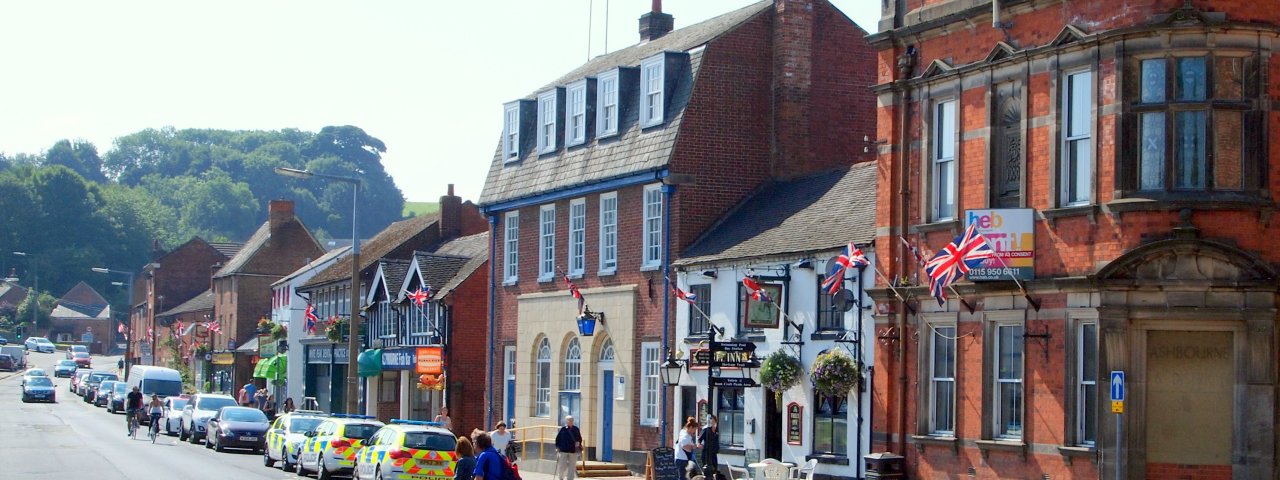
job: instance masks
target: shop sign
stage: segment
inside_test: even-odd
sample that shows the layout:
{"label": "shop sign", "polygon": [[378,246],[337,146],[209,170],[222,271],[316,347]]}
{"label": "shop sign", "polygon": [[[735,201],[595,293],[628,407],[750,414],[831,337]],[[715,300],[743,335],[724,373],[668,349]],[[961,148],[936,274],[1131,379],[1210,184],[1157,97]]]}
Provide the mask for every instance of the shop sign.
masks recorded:
{"label": "shop sign", "polygon": [[277,352],[277,342],[272,339],[270,334],[258,335],[258,343],[259,349],[258,356],[263,358],[275,356]]}
{"label": "shop sign", "polygon": [[[758,360],[753,360],[751,352],[730,352],[720,351],[715,354],[716,364],[723,367],[727,370],[735,370],[742,366],[754,368],[758,367]],[[705,370],[711,365],[712,353],[709,349],[705,348],[691,350],[691,357],[692,361],[689,368],[697,370]]]}
{"label": "shop sign", "polygon": [[343,345],[335,347],[326,344],[317,346],[309,346],[307,349],[307,363],[314,364],[327,364],[331,363],[342,364],[347,364],[349,359],[349,353],[347,347]]}
{"label": "shop sign", "polygon": [[746,388],[757,387],[760,385],[753,380],[754,379],[743,377],[720,377],[712,376],[710,379],[710,386],[717,388]]}
{"label": "shop sign", "polygon": [[234,353],[216,353],[212,355],[212,363],[215,365],[232,365],[234,362]]}
{"label": "shop sign", "polygon": [[405,349],[384,349],[382,352],[382,368],[385,370],[412,370],[416,368],[416,349]]}
{"label": "shop sign", "polygon": [[443,356],[443,347],[418,347],[416,350],[416,373],[423,374],[438,375],[444,373]]}
{"label": "shop sign", "polygon": [[773,302],[781,301],[782,295],[782,284],[762,284],[761,288],[769,297],[773,301],[769,302],[758,301],[748,296],[746,300],[746,304],[740,324],[747,329],[757,328],[779,328],[781,312]]}
{"label": "shop sign", "polygon": [[1034,278],[1034,225],[1032,209],[977,209],[966,211],[965,226],[974,225],[977,232],[985,237],[989,245],[996,252],[996,257],[986,259],[979,267],[968,270],[967,278],[974,281],[991,280],[1010,280],[1011,276],[1021,280],[1029,280]]}
{"label": "shop sign", "polygon": [[802,445],[803,406],[795,402],[793,402],[787,405],[787,423],[788,427],[787,434],[787,443],[790,445]]}

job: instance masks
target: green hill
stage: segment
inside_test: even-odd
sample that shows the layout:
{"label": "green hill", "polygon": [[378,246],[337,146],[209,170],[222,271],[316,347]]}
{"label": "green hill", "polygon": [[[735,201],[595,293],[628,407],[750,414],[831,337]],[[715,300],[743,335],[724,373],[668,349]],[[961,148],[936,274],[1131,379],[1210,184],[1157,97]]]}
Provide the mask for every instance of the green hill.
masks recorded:
{"label": "green hill", "polygon": [[438,202],[413,202],[405,201],[402,216],[406,218],[419,215],[435,213],[439,210],[439,206]]}

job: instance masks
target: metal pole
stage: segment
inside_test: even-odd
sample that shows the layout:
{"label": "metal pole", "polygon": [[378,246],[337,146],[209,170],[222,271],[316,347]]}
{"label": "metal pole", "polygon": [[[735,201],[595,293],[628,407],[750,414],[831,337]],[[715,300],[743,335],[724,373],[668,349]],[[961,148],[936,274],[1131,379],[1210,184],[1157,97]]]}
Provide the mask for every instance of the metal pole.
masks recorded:
{"label": "metal pole", "polygon": [[357,209],[359,190],[359,181],[355,180],[351,182],[353,186],[352,229],[353,244],[351,258],[352,271],[351,276],[349,314],[350,314],[348,348],[346,413],[358,413],[359,374],[357,364],[360,346],[359,337],[361,328],[359,311],[360,299],[360,243],[358,231],[358,224]]}
{"label": "metal pole", "polygon": [[125,372],[126,376],[131,366],[129,359],[129,343],[133,338],[132,334],[133,322],[131,317],[132,305],[133,283],[134,278],[132,273],[130,271],[128,275],[126,308],[125,311],[130,326],[129,330],[130,334],[126,341],[125,366]]}
{"label": "metal pole", "polygon": [[1122,414],[1119,413],[1115,414],[1116,424],[1116,453],[1114,461],[1115,463],[1115,479],[1118,480],[1122,479],[1121,462],[1122,457],[1121,452],[1121,436],[1122,422],[1121,420]]}
{"label": "metal pole", "polygon": [[39,308],[38,299],[39,301],[38,290],[38,264],[33,257],[31,263],[33,271],[33,285],[31,294],[33,299],[32,306],[32,329],[36,329],[37,317],[37,312]]}

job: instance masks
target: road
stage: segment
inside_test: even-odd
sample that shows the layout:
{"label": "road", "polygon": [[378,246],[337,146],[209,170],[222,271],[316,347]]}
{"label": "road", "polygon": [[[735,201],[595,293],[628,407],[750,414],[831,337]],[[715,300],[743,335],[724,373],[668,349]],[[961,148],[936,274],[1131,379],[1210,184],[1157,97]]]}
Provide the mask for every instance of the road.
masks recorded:
{"label": "road", "polygon": [[[234,479],[299,479],[295,474],[263,466],[262,456],[248,452],[231,451],[218,453],[198,445],[178,441],[176,437],[160,436],[154,445],[140,432],[137,440],[127,438],[123,416],[86,403],[67,390],[69,379],[55,378],[58,403],[25,404],[21,402],[20,375],[0,374],[0,466],[0,478],[44,479],[91,478],[95,480],[118,479],[167,479],[178,478],[227,480]],[[63,351],[55,354],[30,353],[29,363],[51,372],[55,362],[64,357]],[[115,370],[115,358],[95,357],[94,363]]]}

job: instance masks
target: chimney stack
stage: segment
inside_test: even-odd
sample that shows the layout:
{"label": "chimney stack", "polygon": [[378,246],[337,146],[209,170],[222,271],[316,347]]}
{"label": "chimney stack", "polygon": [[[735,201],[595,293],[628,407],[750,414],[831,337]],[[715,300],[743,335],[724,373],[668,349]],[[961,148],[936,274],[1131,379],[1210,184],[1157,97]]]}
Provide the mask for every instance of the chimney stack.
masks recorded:
{"label": "chimney stack", "polygon": [[273,234],[279,230],[281,226],[295,218],[294,202],[290,200],[281,200],[271,200],[269,204],[269,229]]}
{"label": "chimney stack", "polygon": [[459,237],[461,233],[462,209],[462,199],[454,194],[454,185],[449,183],[446,195],[442,196],[439,201],[440,207],[440,212],[439,223],[441,239]]}
{"label": "chimney stack", "polygon": [[773,175],[782,178],[791,178],[809,173],[813,166],[813,151],[811,147],[810,92],[812,88],[814,28],[816,19],[815,4],[814,0],[776,0],[774,7],[773,45],[774,149]]}
{"label": "chimney stack", "polygon": [[652,4],[651,11],[641,16],[639,22],[639,31],[642,44],[659,38],[669,33],[673,30],[674,22],[674,16],[661,12],[661,0],[652,0]]}

